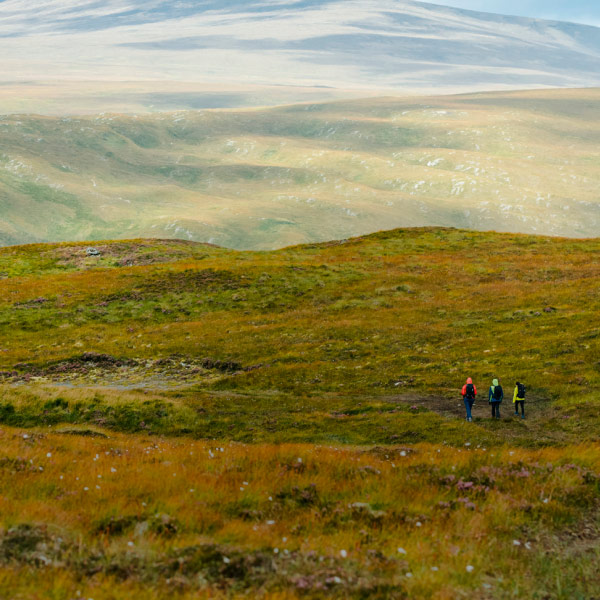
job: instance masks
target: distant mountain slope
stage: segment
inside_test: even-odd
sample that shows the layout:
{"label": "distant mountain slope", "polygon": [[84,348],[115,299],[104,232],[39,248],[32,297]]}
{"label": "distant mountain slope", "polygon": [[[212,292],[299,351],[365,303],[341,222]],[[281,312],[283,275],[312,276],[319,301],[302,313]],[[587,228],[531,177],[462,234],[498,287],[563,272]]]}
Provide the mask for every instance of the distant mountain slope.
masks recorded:
{"label": "distant mountain slope", "polygon": [[498,87],[567,86],[600,85],[600,29],[589,26],[496,15],[404,0],[269,0],[208,0],[204,2],[168,2],[164,0],[106,0],[48,0],[40,4],[17,0],[0,1],[0,25],[3,60],[1,80],[56,79],[157,79],[287,85],[320,85],[344,88],[481,90]]}
{"label": "distant mountain slope", "polygon": [[111,116],[62,118],[12,116],[0,119],[0,244],[36,241],[82,240],[135,237],[182,238],[242,249],[266,249],[298,243],[344,238],[396,226],[439,225],[476,229],[593,237],[600,236],[600,90],[565,90],[423,98],[406,100],[390,98],[325,104],[301,105],[265,110],[186,112],[142,117]]}

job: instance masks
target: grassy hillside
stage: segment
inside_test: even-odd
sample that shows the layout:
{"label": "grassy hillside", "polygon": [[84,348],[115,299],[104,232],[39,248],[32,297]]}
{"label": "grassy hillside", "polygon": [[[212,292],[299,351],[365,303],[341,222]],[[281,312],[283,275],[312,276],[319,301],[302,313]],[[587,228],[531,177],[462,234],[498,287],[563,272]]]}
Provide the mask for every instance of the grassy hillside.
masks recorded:
{"label": "grassy hillside", "polygon": [[[96,243],[101,256],[87,257],[84,244],[32,245],[0,249],[0,439],[0,595],[27,598],[242,598],[592,598],[600,593],[597,576],[600,529],[600,430],[598,294],[600,242],[444,229],[403,229],[337,242],[299,246],[268,252],[242,252],[177,240],[133,240]],[[503,420],[491,421],[485,398],[476,402],[474,423],[465,423],[458,390],[470,374],[484,396],[492,377],[499,377],[509,394],[517,377],[528,385],[527,420],[514,419],[510,398],[502,406]]]}
{"label": "grassy hillside", "polygon": [[293,244],[344,238],[396,226],[437,225],[555,235],[596,236],[600,230],[600,213],[597,190],[600,186],[599,90],[563,90],[400,99],[388,98],[301,105],[261,110],[187,112],[138,116],[107,115],[67,118],[10,115],[0,119],[0,244],[127,237],[179,238],[208,242],[240,249],[268,249]]}
{"label": "grassy hillside", "polygon": [[[386,232],[340,242],[294,247],[272,252],[240,252],[180,241],[136,241],[100,243],[98,257],[86,257],[85,245],[26,246],[0,249],[0,273],[3,277],[0,304],[0,369],[9,383],[65,381],[75,385],[109,381],[116,388],[173,388],[194,384],[204,393],[261,394],[254,412],[275,393],[282,406],[301,397],[316,411],[325,397],[344,418],[345,441],[361,443],[369,440],[349,433],[366,418],[377,418],[369,409],[346,412],[357,396],[391,398],[391,411],[399,393],[415,393],[437,399],[443,411],[457,412],[457,390],[469,375],[483,388],[497,375],[510,389],[517,377],[529,383],[534,401],[561,406],[565,415],[547,414],[552,426],[541,431],[539,441],[586,430],[595,421],[595,391],[600,384],[599,331],[594,316],[600,308],[597,290],[600,271],[595,257],[600,245],[596,240],[580,241],[439,229],[417,229]],[[378,441],[389,441],[400,425],[378,432]],[[213,434],[225,435],[227,431],[219,426]],[[308,411],[301,411],[300,422],[308,418]],[[589,413],[590,421],[576,416]],[[394,418],[402,422],[401,410]]]}

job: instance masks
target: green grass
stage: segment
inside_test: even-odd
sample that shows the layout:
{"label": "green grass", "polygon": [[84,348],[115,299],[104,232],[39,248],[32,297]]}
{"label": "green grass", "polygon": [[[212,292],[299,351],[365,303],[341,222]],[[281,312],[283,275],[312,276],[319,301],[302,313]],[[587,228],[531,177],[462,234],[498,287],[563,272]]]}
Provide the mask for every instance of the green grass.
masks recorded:
{"label": "green grass", "polygon": [[[84,245],[30,246],[0,250],[0,272],[5,276],[0,304],[0,366],[6,383],[62,383],[79,387],[105,384],[117,389],[143,388],[184,398],[168,404],[174,415],[167,426],[144,413],[134,417],[166,433],[188,432],[200,437],[228,437],[239,440],[306,441],[340,440],[345,443],[392,442],[394,434],[418,441],[436,441],[443,419],[462,414],[459,391],[467,376],[473,377],[481,392],[476,417],[487,418],[486,388],[498,376],[506,389],[505,415],[509,415],[514,380],[526,381],[531,422],[503,424],[503,435],[524,446],[597,438],[600,334],[592,317],[599,309],[596,291],[599,273],[592,256],[598,251],[598,242],[433,229],[384,232],[343,242],[295,247],[268,253],[239,252],[176,241],[133,241],[100,243],[101,257],[86,257]],[[15,426],[35,421],[38,408],[34,399],[13,416]],[[189,414],[189,406],[207,401],[215,410],[214,419]],[[120,366],[78,358],[91,352],[131,362]],[[492,444],[499,432],[484,418],[480,434]],[[407,420],[407,405],[434,411]],[[259,424],[273,420],[278,424],[268,434]],[[464,433],[450,424],[452,444]],[[364,414],[350,409],[357,404],[366,406]],[[238,422],[235,418],[237,409],[247,416]],[[257,418],[252,430],[243,425]],[[117,430],[119,419],[108,420]]]}
{"label": "green grass", "polygon": [[[192,389],[171,392],[64,389],[29,387],[25,390],[6,387],[0,389],[0,422],[13,427],[58,426],[70,425],[99,427],[127,433],[149,432],[155,435],[185,436],[200,439],[218,439],[249,443],[308,443],[358,445],[381,444],[412,444],[420,442],[439,442],[441,434],[446,444],[463,446],[466,434],[470,441],[490,446],[502,445],[507,439],[481,420],[476,427],[469,427],[457,420],[449,420],[421,406],[413,409],[407,399],[358,397],[350,398],[326,395],[298,397],[274,393],[267,394],[204,392]],[[554,439],[549,435],[540,439],[539,443],[551,444]],[[513,431],[518,428],[506,424],[503,429]]]}
{"label": "green grass", "polygon": [[[598,240],[575,240],[433,228],[388,231],[342,241],[297,246],[269,252],[244,252],[176,240],[130,240],[96,243],[100,256],[88,257],[84,242],[0,248],[0,489],[0,597],[67,599],[263,598],[267,600],[322,598],[377,598],[586,599],[598,596],[600,437],[600,357]],[[513,417],[510,397],[502,405],[503,420],[491,421],[485,395],[491,377],[499,377],[510,396],[515,378],[527,383],[526,421]],[[480,391],[472,423],[465,423],[459,391],[467,376],[473,377]]]}

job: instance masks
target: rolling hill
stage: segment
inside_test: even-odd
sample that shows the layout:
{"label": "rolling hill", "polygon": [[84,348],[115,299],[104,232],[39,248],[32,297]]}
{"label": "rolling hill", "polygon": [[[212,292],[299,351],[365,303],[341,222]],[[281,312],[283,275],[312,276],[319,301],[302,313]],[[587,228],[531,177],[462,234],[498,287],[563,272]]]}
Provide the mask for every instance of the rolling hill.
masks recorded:
{"label": "rolling hill", "polygon": [[4,116],[0,118],[0,244],[48,241],[85,240],[134,237],[181,238],[241,249],[267,249],[299,243],[341,239],[393,226],[443,226],[593,238],[600,234],[600,125],[600,92],[596,90],[554,90],[398,99],[386,98],[299,105],[260,110],[198,111],[136,116],[110,115],[79,117]]}
{"label": "rolling hill", "polygon": [[[406,0],[212,0],[167,2],[163,0],[0,0],[2,64],[0,75],[0,598],[30,600],[244,600],[448,600],[453,598],[568,600],[600,598],[600,287],[600,28],[496,15]],[[499,414],[491,419],[487,388],[498,377],[505,391]],[[460,389],[469,376],[480,390],[468,421]],[[520,416],[511,401],[516,380],[526,385],[525,408]]]}
{"label": "rolling hill", "polygon": [[[293,247],[271,252],[241,252],[180,240],[127,240],[98,244],[98,256],[87,256],[85,243],[0,248],[0,489],[0,596],[60,600],[78,597],[155,600],[178,598],[352,599],[543,598],[594,598],[600,591],[597,574],[600,533],[599,294],[598,240],[575,240],[433,228],[389,231],[343,241]],[[486,393],[491,377],[499,377],[507,393],[500,420],[490,420]],[[465,421],[459,390],[469,374],[480,390],[472,424]],[[510,396],[515,378],[527,383],[526,419],[515,418]]]}
{"label": "rolling hill", "polygon": [[[595,402],[600,373],[597,359],[600,336],[593,316],[598,312],[598,240],[577,240],[444,229],[393,230],[344,241],[293,247],[271,252],[242,252],[179,240],[106,242],[98,246],[99,256],[87,256],[85,244],[34,245],[0,249],[1,302],[0,325],[3,340],[0,367],[6,379],[94,383],[85,364],[98,362],[100,381],[109,382],[111,369],[126,388],[141,386],[148,377],[150,388],[195,383],[208,389],[291,394],[316,393],[315,402],[322,402],[322,395],[387,395],[407,390],[449,399],[456,396],[456,387],[468,374],[482,382],[495,375],[524,378],[541,399],[572,403]],[[564,423],[565,436],[572,427],[593,433],[594,412],[587,419]],[[537,441],[554,439],[551,427]],[[122,365],[101,357],[116,356]],[[380,442],[390,433],[382,431]]]}

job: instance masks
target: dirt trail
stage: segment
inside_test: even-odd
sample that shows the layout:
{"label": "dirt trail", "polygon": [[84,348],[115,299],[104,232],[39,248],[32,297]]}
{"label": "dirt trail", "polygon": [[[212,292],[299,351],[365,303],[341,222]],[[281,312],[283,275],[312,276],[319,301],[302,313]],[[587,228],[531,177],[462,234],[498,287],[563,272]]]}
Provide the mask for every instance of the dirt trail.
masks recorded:
{"label": "dirt trail", "polygon": [[400,402],[432,411],[448,419],[464,421],[465,425],[479,427],[502,435],[507,443],[534,445],[544,446],[550,444],[562,443],[573,439],[576,427],[585,422],[586,418],[584,414],[574,414],[546,398],[531,394],[527,399],[525,405],[526,417],[523,421],[520,416],[516,416],[512,397],[502,401],[500,412],[501,420],[492,419],[491,408],[486,399],[477,400],[472,411],[473,423],[467,424],[465,420],[466,414],[464,403],[460,397],[451,399],[446,397],[420,394],[409,392],[382,398],[389,402]]}
{"label": "dirt trail", "polygon": [[[466,415],[464,403],[460,396],[452,399],[443,396],[427,395],[409,392],[397,395],[383,397],[382,399],[410,404],[435,412],[443,416],[464,419]],[[548,399],[532,395],[526,401],[525,409],[527,418],[536,419],[542,415],[546,417],[551,407]],[[473,406],[472,412],[474,420],[491,418],[491,408],[486,399],[478,399]],[[511,397],[503,401],[501,405],[501,419],[512,419],[514,415],[514,405]]]}
{"label": "dirt trail", "polygon": [[432,411],[446,417],[459,417],[464,418],[464,414],[465,410],[462,401],[458,405],[458,401],[452,400],[442,396],[429,395],[425,395],[414,392],[408,392],[406,393],[384,397],[380,399],[390,402],[399,402],[408,404]]}

